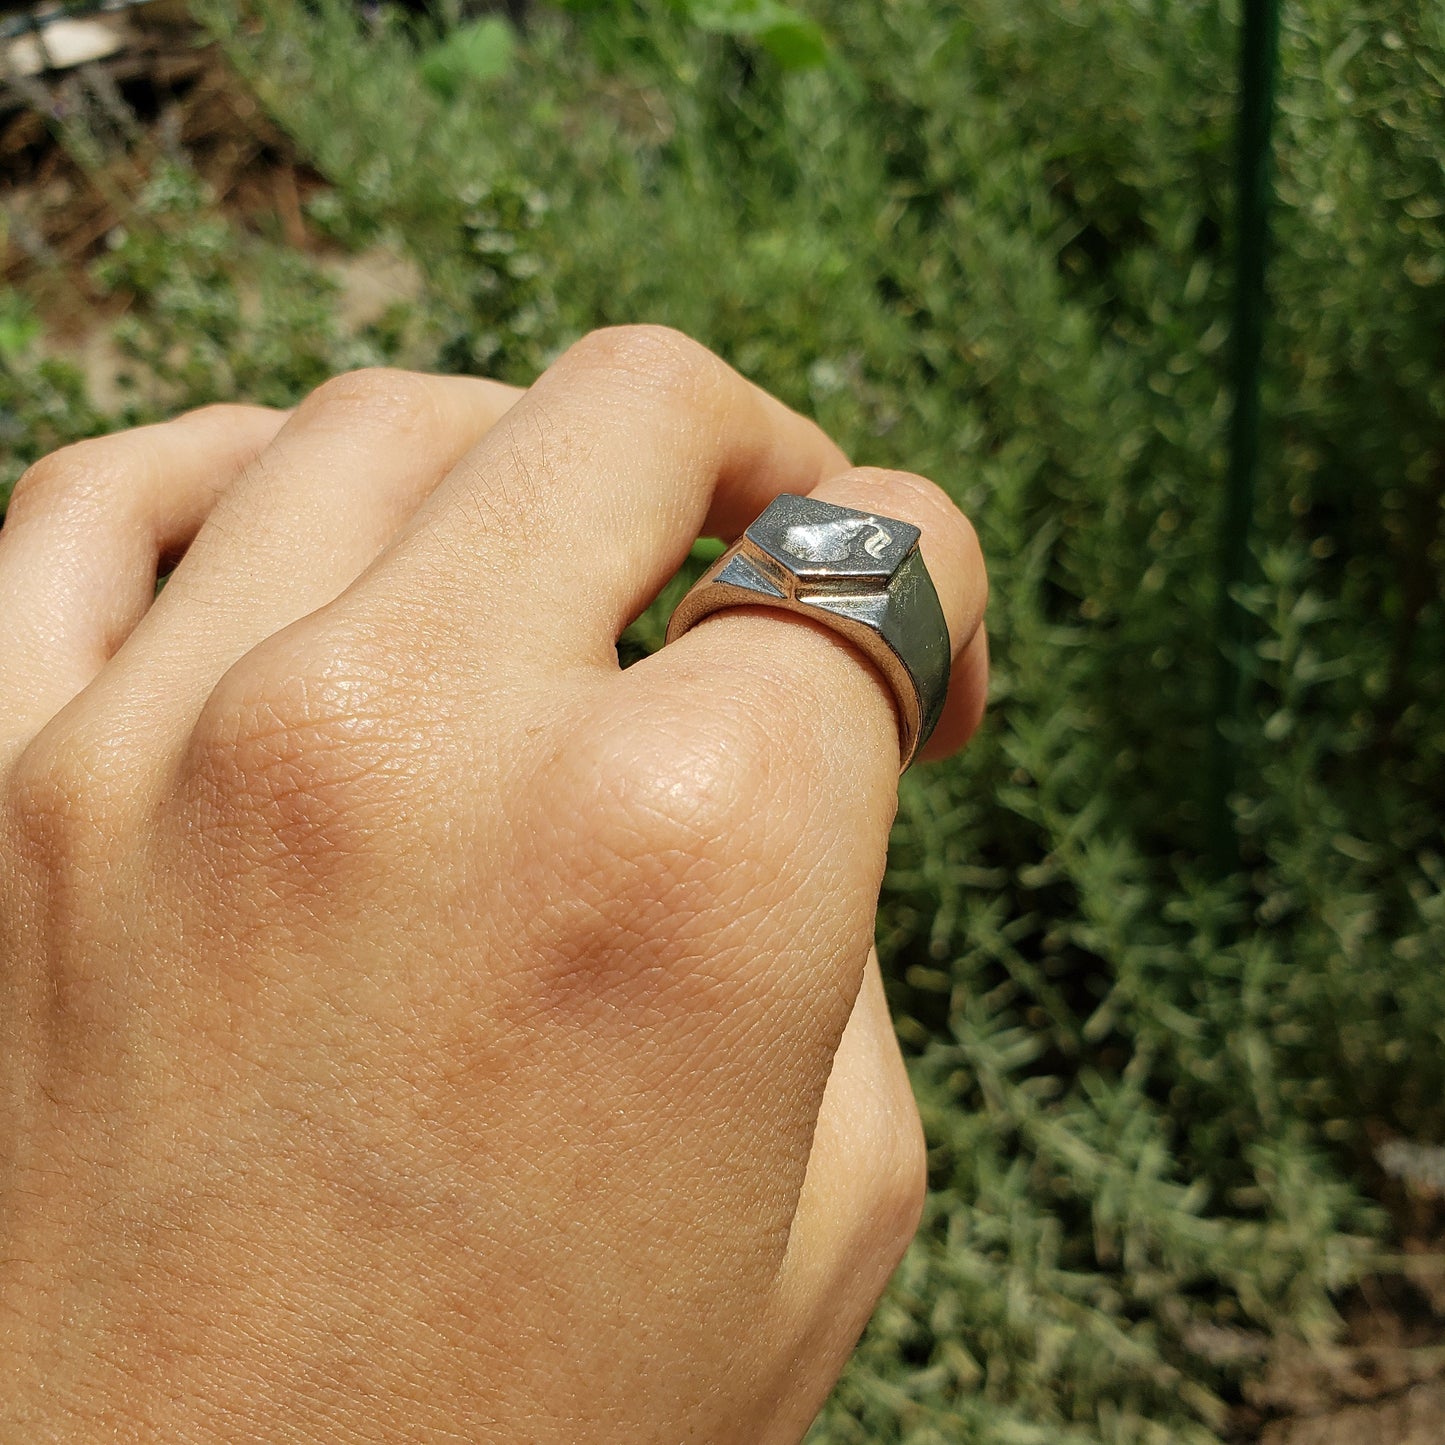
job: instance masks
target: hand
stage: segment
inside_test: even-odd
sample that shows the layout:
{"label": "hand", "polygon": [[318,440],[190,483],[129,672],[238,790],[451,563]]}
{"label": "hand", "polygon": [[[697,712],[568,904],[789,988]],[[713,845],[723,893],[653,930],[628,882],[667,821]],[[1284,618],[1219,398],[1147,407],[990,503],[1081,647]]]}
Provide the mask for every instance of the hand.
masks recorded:
{"label": "hand", "polygon": [[[62,450],[21,479],[0,544],[0,1436],[6,1440],[795,1442],[820,1406],[915,1227],[923,1192],[922,1136],[869,949],[899,766],[893,700],[869,666],[834,634],[780,612],[727,611],[623,673],[613,645],[702,534],[736,535],[778,491],[804,492],[916,522],[955,644],[954,688],[932,751],[958,747],[978,721],[985,687],[984,572],[971,527],[930,482],[849,464],[819,431],[674,332],[630,327],[588,336],[523,394],[488,382],[380,371],[338,377],[288,414],[228,405]],[[157,565],[185,553],[157,598]]]}

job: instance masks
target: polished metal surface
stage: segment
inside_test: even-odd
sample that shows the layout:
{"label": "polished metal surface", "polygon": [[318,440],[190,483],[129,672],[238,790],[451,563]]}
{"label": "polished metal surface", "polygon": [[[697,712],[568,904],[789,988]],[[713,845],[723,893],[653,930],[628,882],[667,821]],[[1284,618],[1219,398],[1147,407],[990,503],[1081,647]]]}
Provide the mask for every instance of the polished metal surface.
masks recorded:
{"label": "polished metal surface", "polygon": [[950,648],[947,627],[936,592],[918,547],[920,531],[908,523],[785,493],[774,500],[688,592],[670,618],[666,640],[671,643],[712,612],[735,606],[770,606],[805,615],[843,635],[874,663],[894,693],[899,715],[901,766],[906,768],[932,732],[944,705],[949,680]]}

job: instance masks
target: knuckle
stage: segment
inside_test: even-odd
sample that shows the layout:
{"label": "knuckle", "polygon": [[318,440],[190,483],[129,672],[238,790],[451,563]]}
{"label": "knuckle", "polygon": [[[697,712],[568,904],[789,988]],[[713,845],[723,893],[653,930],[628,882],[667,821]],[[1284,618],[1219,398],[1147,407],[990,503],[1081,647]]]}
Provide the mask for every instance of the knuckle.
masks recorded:
{"label": "knuckle", "polygon": [[227,424],[244,421],[263,409],[248,405],[223,402],[211,402],[185,411],[175,418],[176,421]]}
{"label": "knuckle", "polygon": [[84,730],[51,726],[35,737],[13,763],[7,779],[6,798],[13,833],[23,854],[38,862],[44,870],[53,872],[109,847],[112,839],[126,832],[121,816],[133,792],[113,741],[106,737],[91,737]]}
{"label": "knuckle", "polygon": [[11,498],[9,516],[15,519],[39,513],[83,508],[108,494],[117,480],[118,447],[116,438],[96,438],[73,443],[50,454],[31,465],[16,482]]}
{"label": "knuckle", "polygon": [[627,728],[598,734],[574,759],[601,791],[598,819],[602,823],[600,841],[609,853],[653,860],[660,868],[690,868],[696,861],[727,858],[737,846],[753,808],[752,791],[754,750],[736,727],[720,724],[699,727],[694,717],[689,728],[669,726],[665,718],[655,718],[650,724],[635,718]]}
{"label": "knuckle", "polygon": [[303,401],[298,411],[305,416],[319,415],[338,417],[346,424],[360,424],[389,431],[406,433],[423,430],[435,421],[437,413],[433,384],[425,375],[396,368],[373,367],[340,374],[321,384]]}
{"label": "knuckle", "polygon": [[573,355],[587,364],[621,374],[649,396],[696,398],[714,388],[725,372],[724,364],[706,347],[674,328],[657,324],[634,324],[600,329],[589,334],[574,346]]}
{"label": "knuckle", "polygon": [[540,854],[523,869],[530,877],[550,876],[556,905],[532,920],[536,965],[529,968],[529,990],[592,1007],[603,997],[624,1005],[642,998],[689,1012],[720,986],[733,993],[739,983],[715,946],[752,874],[759,853],[747,839],[751,806],[746,751],[729,746],[724,734],[679,736],[664,727],[602,728],[568,750],[564,762],[534,788],[535,825],[522,830]]}
{"label": "knuckle", "polygon": [[845,475],[847,484],[881,499],[884,508],[895,504],[899,498],[906,498],[925,519],[948,518],[969,525],[951,498],[937,483],[922,475],[901,470],[861,466],[850,469]]}
{"label": "knuckle", "polygon": [[364,644],[331,639],[323,657],[300,655],[283,637],[280,647],[255,649],[230,669],[210,695],[192,733],[184,767],[186,787],[202,810],[203,833],[219,846],[243,852],[249,862],[301,868],[303,874],[328,874],[347,860],[370,854],[405,812],[400,795],[414,784],[420,767],[418,742],[404,724],[397,683],[380,658],[371,656]]}

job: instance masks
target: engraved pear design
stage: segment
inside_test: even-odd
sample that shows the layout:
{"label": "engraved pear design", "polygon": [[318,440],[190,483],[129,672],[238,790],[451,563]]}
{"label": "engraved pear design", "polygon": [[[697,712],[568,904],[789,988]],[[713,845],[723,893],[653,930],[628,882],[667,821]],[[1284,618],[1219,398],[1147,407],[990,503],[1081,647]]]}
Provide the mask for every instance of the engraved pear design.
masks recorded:
{"label": "engraved pear design", "polygon": [[871,518],[844,518],[822,522],[792,525],[785,531],[782,546],[792,555],[806,561],[818,563],[832,563],[844,561],[853,553],[861,533],[870,532],[870,536],[862,542],[862,551],[877,559],[892,540],[892,535]]}

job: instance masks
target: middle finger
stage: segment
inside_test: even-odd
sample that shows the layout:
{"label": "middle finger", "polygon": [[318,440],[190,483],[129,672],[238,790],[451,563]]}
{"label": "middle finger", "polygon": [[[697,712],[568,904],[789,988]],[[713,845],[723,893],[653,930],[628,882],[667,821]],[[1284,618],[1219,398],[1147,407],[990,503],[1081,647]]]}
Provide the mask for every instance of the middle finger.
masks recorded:
{"label": "middle finger", "polygon": [[256,645],[333,600],[359,576],[450,468],[511,405],[520,391],[496,382],[377,369],[339,376],[307,397],[270,445],[217,505],[154,605],[114,659],[110,675],[98,681],[122,694],[131,717],[143,715],[146,728],[184,739],[204,701],[230,666]]}
{"label": "middle finger", "polygon": [[847,469],[848,459],[820,428],[750,383],[699,344],[663,327],[637,326],[594,332],[571,348],[530,388],[524,400],[460,462],[405,527],[362,590],[369,601],[394,606],[428,593],[443,600],[430,617],[443,650],[449,637],[464,659],[474,658],[479,637],[525,632],[557,658],[582,659],[616,669],[615,640],[676,570],[699,534],[734,536],[780,491],[810,492],[819,481]]}

